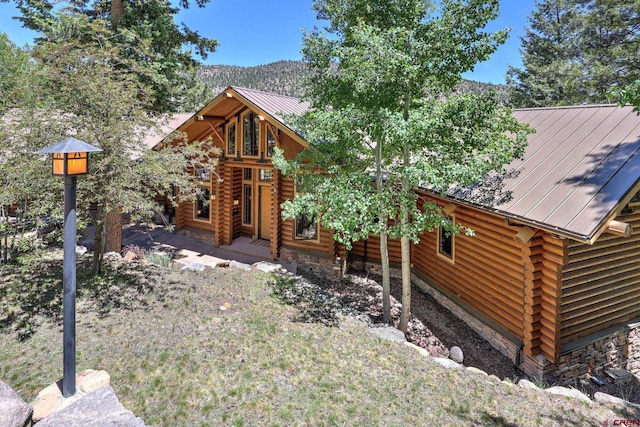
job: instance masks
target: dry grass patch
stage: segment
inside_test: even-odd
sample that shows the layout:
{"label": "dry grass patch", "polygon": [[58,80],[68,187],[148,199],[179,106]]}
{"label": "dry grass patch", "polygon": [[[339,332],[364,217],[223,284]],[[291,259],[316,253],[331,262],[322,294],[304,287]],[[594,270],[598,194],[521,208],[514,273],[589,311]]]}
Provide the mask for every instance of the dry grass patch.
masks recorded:
{"label": "dry grass patch", "polygon": [[[151,265],[113,262],[101,277],[91,279],[80,273],[78,281],[77,352],[78,370],[89,368],[108,370],[113,386],[124,405],[153,426],[343,426],[512,425],[573,425],[598,426],[619,416],[598,405],[588,407],[579,402],[528,391],[466,372],[446,370],[423,358],[406,346],[385,342],[367,332],[368,324],[344,315],[340,307],[305,284],[301,294],[296,293],[300,282],[289,277],[232,269],[184,273]],[[25,271],[24,265],[0,266],[0,295],[1,313],[0,378],[10,384],[26,401],[34,398],[39,389],[62,377],[60,309],[61,280],[55,278],[62,261],[55,257],[35,260]]]}

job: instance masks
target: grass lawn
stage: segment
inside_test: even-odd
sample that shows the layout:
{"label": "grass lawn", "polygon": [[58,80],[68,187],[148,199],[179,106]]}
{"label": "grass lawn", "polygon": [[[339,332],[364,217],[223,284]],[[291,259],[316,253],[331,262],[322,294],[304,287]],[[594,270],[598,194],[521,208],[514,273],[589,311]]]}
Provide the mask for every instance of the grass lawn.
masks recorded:
{"label": "grass lawn", "polygon": [[[300,307],[285,304],[273,291],[291,283],[283,276],[232,269],[221,269],[184,273],[151,265],[112,261],[100,278],[89,278],[84,272],[89,262],[82,259],[79,266],[77,316],[77,369],[105,369],[111,376],[112,385],[123,404],[151,426],[408,426],[477,425],[534,426],[540,425],[601,426],[606,421],[630,417],[634,414],[616,414],[595,403],[589,406],[574,400],[526,390],[469,371],[444,369],[406,346],[383,341],[368,332],[365,323],[338,315],[339,322],[315,321],[313,316],[301,315]],[[34,398],[39,390],[62,377],[62,295],[60,251],[47,256],[32,257],[16,265],[0,266],[0,377],[28,402]]]}

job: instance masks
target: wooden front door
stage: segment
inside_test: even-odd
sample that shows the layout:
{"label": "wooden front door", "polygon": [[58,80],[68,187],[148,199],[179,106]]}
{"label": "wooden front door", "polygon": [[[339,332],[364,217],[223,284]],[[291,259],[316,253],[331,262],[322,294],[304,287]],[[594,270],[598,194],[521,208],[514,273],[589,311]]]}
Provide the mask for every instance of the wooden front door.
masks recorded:
{"label": "wooden front door", "polygon": [[269,240],[271,239],[271,187],[267,185],[259,185],[259,201],[258,224],[258,238]]}

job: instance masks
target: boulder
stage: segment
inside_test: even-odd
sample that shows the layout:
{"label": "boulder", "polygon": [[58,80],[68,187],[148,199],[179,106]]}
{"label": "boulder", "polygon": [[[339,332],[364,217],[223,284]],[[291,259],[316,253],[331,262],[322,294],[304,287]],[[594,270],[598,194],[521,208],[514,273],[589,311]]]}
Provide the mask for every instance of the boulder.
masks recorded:
{"label": "boulder", "polygon": [[560,395],[581,400],[588,403],[591,403],[591,399],[583,393],[576,389],[569,388],[558,386],[554,386],[544,390],[552,394]]}
{"label": "boulder", "polygon": [[452,360],[444,358],[440,358],[436,357],[432,359],[440,365],[446,368],[453,369],[460,369],[464,366]]}
{"label": "boulder", "polygon": [[285,268],[278,264],[262,261],[258,262],[253,264],[253,265],[257,270],[268,273],[283,273],[287,271]]}
{"label": "boulder", "polygon": [[103,257],[105,259],[111,258],[122,259],[122,257],[120,253],[113,251],[111,251],[104,254]]}
{"label": "boulder", "polygon": [[251,265],[232,260],[229,264],[230,267],[240,269],[247,270],[251,270]]}
{"label": "boulder", "polygon": [[107,372],[103,370],[97,371],[91,369],[87,369],[82,371],[77,374],[76,379],[76,384],[80,389],[83,393],[89,393],[94,391],[100,388],[105,387],[110,385],[110,376]]}
{"label": "boulder", "polygon": [[30,422],[33,412],[33,408],[19,397],[8,385],[1,381],[0,382],[0,426],[13,427],[22,427],[26,425]]}
{"label": "boulder", "polygon": [[205,271],[206,267],[204,264],[200,263],[190,263],[181,267],[180,271],[194,271],[201,272]]}
{"label": "boulder", "polygon": [[398,329],[390,326],[383,326],[381,327],[375,327],[369,328],[369,331],[380,338],[390,341],[395,342],[401,343],[406,342],[406,338],[404,333]]}
{"label": "boulder", "polygon": [[124,256],[124,260],[129,261],[129,262],[138,259],[138,255],[134,252],[132,251],[128,251]]}
{"label": "boulder", "polygon": [[522,388],[526,389],[537,390],[541,390],[537,385],[530,381],[526,379],[520,379],[517,384],[519,386]]}
{"label": "boulder", "polygon": [[617,406],[626,407],[637,409],[640,409],[640,405],[629,402],[618,397],[613,396],[605,393],[599,392],[594,393],[594,400],[601,403],[608,404],[612,404]]}
{"label": "boulder", "polygon": [[461,348],[457,346],[452,346],[449,352],[449,358],[455,362],[458,363],[462,364],[464,359],[464,356],[463,352]]}
{"label": "boulder", "polygon": [[53,413],[38,423],[38,427],[55,427],[59,426],[72,427],[100,427],[109,425],[121,427],[144,427],[145,425],[142,419],[136,416],[122,405],[118,399],[112,387],[107,386],[87,394],[65,408]]}
{"label": "boulder", "polygon": [[84,246],[78,245],[75,250],[77,256],[81,256],[87,253],[88,249]]}
{"label": "boulder", "polygon": [[410,342],[406,341],[405,340],[404,344],[411,348],[412,348],[420,354],[425,357],[429,357],[430,355],[428,351],[428,350],[425,349]]}

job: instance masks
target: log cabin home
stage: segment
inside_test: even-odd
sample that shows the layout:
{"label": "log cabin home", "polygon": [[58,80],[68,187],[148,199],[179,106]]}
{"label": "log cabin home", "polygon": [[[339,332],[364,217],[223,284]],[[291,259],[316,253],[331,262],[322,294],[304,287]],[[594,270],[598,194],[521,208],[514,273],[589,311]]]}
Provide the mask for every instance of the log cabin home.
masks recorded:
{"label": "log cabin home", "polygon": [[[608,368],[622,368],[640,374],[640,149],[640,118],[628,107],[602,105],[514,110],[517,118],[535,128],[523,159],[511,163],[505,176],[493,176],[471,188],[453,189],[445,195],[419,188],[422,198],[436,200],[452,220],[474,230],[475,236],[449,236],[439,230],[423,234],[419,243],[412,246],[413,282],[462,319],[530,376],[558,378],[565,383],[592,375],[603,375]],[[356,244],[349,253],[332,239],[332,231],[305,219],[282,221],[280,204],[295,196],[294,180],[282,176],[269,161],[275,145],[290,159],[306,147],[306,141],[285,124],[281,114],[300,114],[309,107],[299,99],[231,86],[177,128],[196,141],[212,135],[215,144],[224,151],[214,174],[203,168],[192,172],[202,188],[203,197],[195,203],[183,203],[176,210],[176,228],[218,246],[229,245],[242,235],[268,244],[272,258],[294,263],[321,276],[336,278],[343,272],[345,260],[357,268],[376,268],[380,256],[377,236]],[[389,242],[391,265],[400,263],[399,241]]]}

